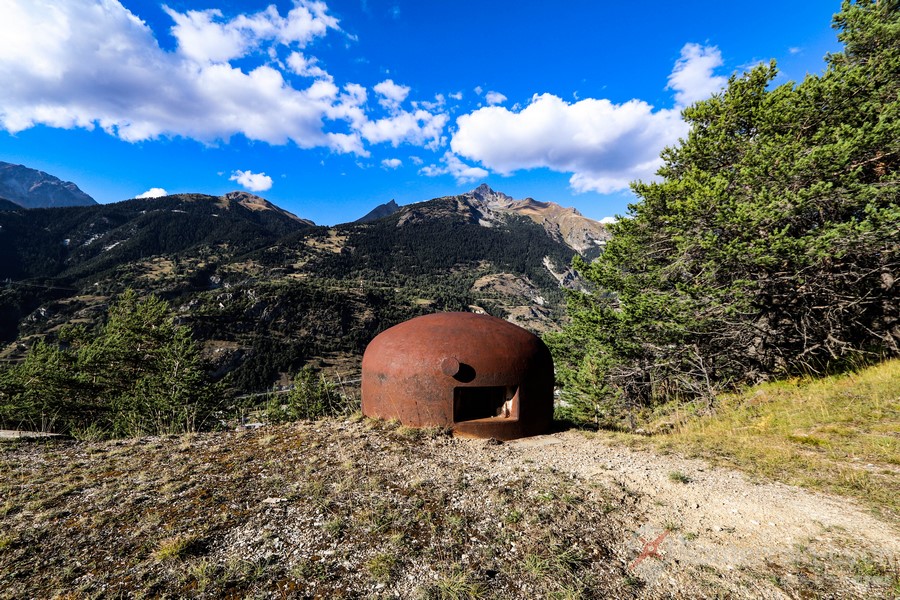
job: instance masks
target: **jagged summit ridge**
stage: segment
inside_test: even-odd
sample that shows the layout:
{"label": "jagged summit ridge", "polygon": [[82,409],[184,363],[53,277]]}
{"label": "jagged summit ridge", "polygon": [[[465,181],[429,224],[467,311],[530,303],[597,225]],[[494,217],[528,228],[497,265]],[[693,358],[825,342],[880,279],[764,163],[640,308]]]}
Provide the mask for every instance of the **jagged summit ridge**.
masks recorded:
{"label": "jagged summit ridge", "polygon": [[467,194],[473,196],[480,201],[489,205],[495,205],[499,206],[508,204],[514,202],[513,198],[502,192],[495,191],[485,183],[483,183]]}
{"label": "jagged summit ridge", "polygon": [[462,196],[471,200],[489,221],[493,213],[515,214],[526,217],[543,226],[550,236],[564,243],[580,253],[590,252],[604,245],[609,236],[605,226],[597,221],[585,217],[574,208],[562,206],[553,202],[541,202],[529,197],[519,201],[502,192],[496,191],[483,182],[473,190]]}

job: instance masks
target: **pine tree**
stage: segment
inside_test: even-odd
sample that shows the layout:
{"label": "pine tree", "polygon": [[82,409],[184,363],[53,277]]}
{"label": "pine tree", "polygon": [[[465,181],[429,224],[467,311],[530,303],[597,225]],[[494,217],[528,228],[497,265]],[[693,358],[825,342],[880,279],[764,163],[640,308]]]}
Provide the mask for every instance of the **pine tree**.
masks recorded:
{"label": "pine tree", "polygon": [[4,373],[0,379],[0,420],[12,427],[39,427],[65,433],[90,432],[94,435],[126,436],[186,432],[210,425],[217,389],[208,380],[199,349],[188,327],[178,324],[167,303],[152,295],[142,298],[128,289],[109,307],[106,323],[93,332],[79,326],[63,329],[58,344],[41,341],[33,346],[22,363]]}
{"label": "pine tree", "polygon": [[900,268],[900,99],[900,12],[895,1],[846,2],[835,20],[845,52],[829,56],[826,73],[772,88],[777,71],[774,62],[731,77],[725,91],[685,109],[683,116],[691,127],[688,137],[662,154],[661,182],[632,185],[640,201],[630,206],[630,215],[611,228],[614,234],[603,255],[591,264],[576,260],[576,266],[596,287],[596,293],[572,295],[569,306],[572,323],[561,336],[550,337],[569,402],[581,417],[601,421],[622,412],[622,408],[645,406],[679,397],[711,397],[719,389],[793,372],[821,373],[854,363],[900,353],[900,312],[896,282]]}

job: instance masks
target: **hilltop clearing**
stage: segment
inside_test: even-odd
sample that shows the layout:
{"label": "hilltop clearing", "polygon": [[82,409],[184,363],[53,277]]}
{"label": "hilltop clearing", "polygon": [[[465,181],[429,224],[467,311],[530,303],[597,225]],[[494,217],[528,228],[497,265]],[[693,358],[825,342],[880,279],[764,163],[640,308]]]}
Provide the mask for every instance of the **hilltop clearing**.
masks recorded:
{"label": "hilltop clearing", "polygon": [[897,593],[900,530],[870,515],[851,502],[780,484],[754,483],[735,471],[702,462],[629,449],[603,436],[570,431],[501,444],[363,420],[324,420],[235,432],[99,443],[27,441],[2,444],[0,531],[0,598],[72,595],[112,596],[137,594],[203,597],[496,597],[500,598],[587,597],[889,597]]}

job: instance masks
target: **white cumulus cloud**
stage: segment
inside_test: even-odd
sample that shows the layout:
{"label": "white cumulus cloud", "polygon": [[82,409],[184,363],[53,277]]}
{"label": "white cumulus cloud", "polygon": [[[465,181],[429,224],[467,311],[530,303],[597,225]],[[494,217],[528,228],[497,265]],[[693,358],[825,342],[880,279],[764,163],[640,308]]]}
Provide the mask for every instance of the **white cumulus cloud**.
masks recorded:
{"label": "white cumulus cloud", "polygon": [[0,81],[15,81],[17,85],[0,87],[0,127],[14,133],[39,124],[62,128],[100,128],[126,141],[138,141],[176,134],[210,143],[237,134],[278,145],[291,140],[301,147],[336,147],[323,131],[323,121],[337,100],[337,90],[315,82],[307,89],[292,88],[277,69],[263,65],[245,71],[226,62],[263,40],[306,42],[337,22],[320,18],[324,6],[300,1],[287,19],[278,18],[273,8],[223,24],[216,22],[218,11],[180,13],[167,9],[177,24],[173,29],[179,44],[177,52],[162,51],[149,27],[115,0],[7,0],[0,26]]}
{"label": "white cumulus cloud", "polygon": [[[0,86],[0,129],[14,133],[39,125],[60,128],[99,129],[128,142],[179,136],[211,144],[238,135],[272,144],[294,143],[301,148],[325,147],[337,152],[369,156],[366,143],[439,144],[447,116],[425,111],[406,113],[399,108],[410,89],[387,80],[374,88],[390,111],[388,119],[379,119],[367,112],[365,87],[350,83],[339,86],[305,49],[316,39],[341,28],[322,1],[293,0],[293,7],[283,16],[273,4],[260,12],[227,17],[220,10],[184,11],[165,6],[177,44],[175,51],[163,50],[150,27],[115,0],[0,0],[0,81],[16,84]],[[313,79],[299,86],[287,78],[294,75]]]}
{"label": "white cumulus cloud", "polygon": [[714,69],[722,63],[718,48],[686,44],[668,82],[668,87],[675,91],[676,106],[659,109],[637,98],[620,104],[606,99],[585,98],[572,103],[552,94],[536,94],[523,108],[494,106],[484,107],[459,117],[449,146],[455,155],[478,162],[484,167],[501,174],[509,174],[522,169],[547,168],[557,172],[570,173],[570,186],[577,192],[592,191],[610,193],[627,189],[633,180],[651,180],[662,163],[659,154],[665,146],[674,144],[689,130],[679,114],[684,104],[719,90],[726,82],[725,77],[714,76]]}
{"label": "white cumulus cloud", "polygon": [[491,105],[501,104],[507,100],[507,97],[501,93],[494,91],[490,91],[485,94],[485,99],[488,104]]}
{"label": "white cumulus cloud", "polygon": [[220,10],[192,11],[183,14],[164,6],[165,11],[175,23],[171,30],[173,35],[177,40],[179,51],[186,56],[199,62],[225,62],[241,56],[253,40],[240,30],[225,23],[216,22],[223,16]]}
{"label": "white cumulus cloud", "polygon": [[434,177],[448,174],[453,176],[459,184],[471,182],[480,179],[485,178],[489,173],[485,169],[468,165],[464,163],[456,156],[451,152],[446,152],[441,160],[443,166],[432,164],[424,167],[420,169],[420,173],[430,177]]}
{"label": "white cumulus cloud", "polygon": [[371,121],[365,121],[359,125],[359,130],[362,137],[371,143],[389,143],[395,147],[404,142],[419,146],[425,146],[432,149],[439,147],[442,141],[441,134],[449,118],[446,114],[434,114],[424,110],[417,110],[413,112],[401,111],[391,116]]}
{"label": "white cumulus cloud", "polygon": [[163,9],[176,22],[171,31],[178,43],[178,51],[198,62],[224,62],[243,56],[263,42],[272,41],[285,45],[295,44],[304,47],[316,37],[323,36],[330,29],[339,29],[337,19],[327,14],[327,8],[324,3],[299,0],[286,17],[282,17],[275,6],[271,5],[261,12],[250,15],[241,15],[229,20],[224,19],[221,11],[216,9],[197,11],[191,10],[182,14],[164,5]]}
{"label": "white cumulus cloud", "polygon": [[402,160],[395,158],[388,158],[390,159],[385,159],[380,162],[382,166],[387,169],[396,169],[402,166]]}
{"label": "white cumulus cloud", "polygon": [[161,197],[169,195],[165,189],[157,187],[153,187],[139,195],[134,197],[140,199],[145,199]]}
{"label": "white cumulus cloud", "polygon": [[721,53],[717,47],[688,43],[683,46],[680,57],[668,79],[668,89],[676,90],[675,99],[679,105],[686,106],[705,98],[721,90],[727,84],[727,78],[723,76],[714,76],[714,70],[723,64]]}
{"label": "white cumulus cloud", "polygon": [[253,173],[250,171],[235,170],[229,178],[229,181],[235,181],[244,188],[254,192],[260,192],[268,190],[272,187],[273,182],[272,178],[263,173]]}
{"label": "white cumulus cloud", "polygon": [[556,171],[573,173],[569,183],[578,191],[593,190],[606,193],[627,188],[630,181],[652,175],[659,165],[659,152],[666,143],[671,143],[686,132],[686,127],[677,110],[654,110],[649,104],[636,100],[617,105],[605,99],[586,99],[572,104],[550,93],[533,97],[530,103],[518,113],[502,107],[487,107],[460,117],[457,122],[458,129],[451,141],[451,148],[456,154],[477,161],[500,174],[508,174],[517,170],[546,167]]}
{"label": "white cumulus cloud", "polygon": [[384,107],[391,110],[397,110],[402,102],[406,99],[410,91],[410,87],[396,84],[393,80],[389,79],[376,84],[373,88],[379,97],[379,103]]}

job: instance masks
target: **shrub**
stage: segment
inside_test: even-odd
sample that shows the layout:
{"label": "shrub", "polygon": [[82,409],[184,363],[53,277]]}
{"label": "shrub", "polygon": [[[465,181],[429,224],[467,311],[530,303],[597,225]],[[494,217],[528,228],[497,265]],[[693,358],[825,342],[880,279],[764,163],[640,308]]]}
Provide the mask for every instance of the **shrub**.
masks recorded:
{"label": "shrub", "polygon": [[142,299],[129,289],[109,308],[106,322],[94,332],[80,326],[62,329],[56,344],[40,340],[30,349],[23,362],[0,373],[0,424],[9,427],[113,437],[178,433],[198,430],[208,424],[214,407],[217,388],[208,380],[198,346],[187,327],[177,324],[168,304],[152,295]]}
{"label": "shrub", "polygon": [[275,397],[270,399],[267,404],[266,411],[268,418],[273,421],[288,421],[304,419],[316,419],[326,417],[348,415],[359,408],[354,398],[342,392],[337,384],[326,379],[324,375],[315,373],[310,367],[304,367],[295,377],[291,388],[284,399]]}

